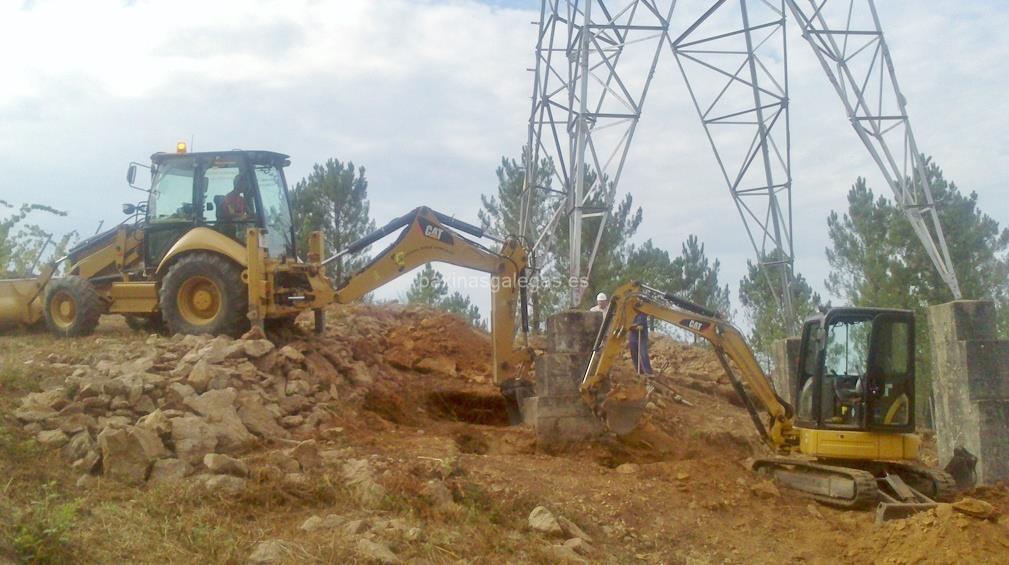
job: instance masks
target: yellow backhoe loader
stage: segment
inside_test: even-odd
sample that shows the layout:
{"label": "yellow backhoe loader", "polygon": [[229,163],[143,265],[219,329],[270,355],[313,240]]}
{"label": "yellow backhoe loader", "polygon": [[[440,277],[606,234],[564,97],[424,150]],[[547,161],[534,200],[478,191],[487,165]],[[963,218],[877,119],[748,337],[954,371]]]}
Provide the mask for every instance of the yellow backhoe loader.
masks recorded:
{"label": "yellow backhoe loader", "polygon": [[[520,297],[525,304],[523,280],[529,264],[525,246],[516,238],[500,239],[501,249],[495,252],[463,236],[490,237],[482,229],[421,206],[325,260],[322,233],[311,233],[305,261],[299,259],[284,169],[290,163],[287,155],[266,151],[187,152],[183,143],[176,153],[157,153],[151,156],[151,182],[146,203],[123,205],[128,221],[78,244],[59,262],[67,262],[66,277],[53,277],[55,265],[47,266],[39,278],[0,281],[0,323],[34,325],[43,321],[55,335],[80,336],[92,333],[102,314],[124,314],[131,325],[165,329],[171,333],[240,335],[252,325],[292,321],[301,311],[314,310],[317,332],[324,327],[323,310],[329,304],[351,302],[425,263],[442,262],[482,271],[493,276],[491,322],[494,379],[503,386],[520,384],[533,359],[526,343],[515,348],[515,313]],[[399,237],[358,272],[335,285],[326,276],[325,265],[345,255],[352,255],[400,229]],[[138,167],[147,167],[135,162],[128,169],[127,182],[135,188]]]}
{"label": "yellow backhoe loader", "polygon": [[[757,460],[753,467],[820,501],[837,506],[863,508],[881,502],[877,516],[880,521],[935,506],[935,501],[949,499],[955,492],[955,482],[948,473],[921,465],[917,460],[920,438],[915,432],[914,403],[914,317],[910,311],[869,308],[836,308],[804,322],[798,369],[797,411],[779,396],[739,330],[706,308],[634,281],[620,287],[612,297],[579,390],[594,411],[618,433],[629,432],[641,414],[651,386],[647,375],[636,375],[632,383],[611,384],[610,371],[622,351],[637,312],[670,323],[708,341],[763,439],[778,455]],[[757,405],[766,413],[766,422],[761,418]]]}

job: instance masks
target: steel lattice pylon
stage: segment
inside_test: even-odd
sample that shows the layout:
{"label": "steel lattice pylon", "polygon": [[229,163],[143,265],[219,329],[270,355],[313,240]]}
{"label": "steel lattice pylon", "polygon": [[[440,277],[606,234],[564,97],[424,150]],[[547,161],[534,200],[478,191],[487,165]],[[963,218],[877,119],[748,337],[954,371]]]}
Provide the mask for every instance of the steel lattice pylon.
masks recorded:
{"label": "steel lattice pylon", "polygon": [[723,1],[715,3],[678,37],[669,43],[738,211],[763,273],[788,321],[794,320],[790,288],[794,257],[792,239],[790,138],[788,107],[787,44],[785,33],[784,2]]}
{"label": "steel lattice pylon", "polygon": [[[530,233],[528,222],[530,207],[538,189],[535,183],[540,158],[549,157],[553,162],[557,183],[565,196],[533,247],[538,248],[552,232],[557,222],[566,214],[569,227],[569,276],[576,278],[587,276],[591,269],[607,219],[607,211],[586,209],[585,204],[607,182],[614,186],[618,183],[668,28],[675,1],[666,3],[663,12],[653,0],[625,0],[619,3],[600,0],[543,0],[536,51],[535,77],[529,128],[527,169],[522,218],[522,236]],[[629,51],[637,52],[648,67],[625,70],[620,65]],[[589,242],[582,242],[582,221],[587,218],[598,218],[598,224]],[[580,302],[583,287],[572,284],[568,302],[573,306]],[[584,251],[592,245],[586,267],[582,267]],[[595,180],[590,186],[585,186],[587,176]]]}
{"label": "steel lattice pylon", "polygon": [[[538,190],[536,168],[543,156],[552,159],[563,202],[553,213],[534,247],[539,247],[566,213],[570,235],[569,274],[578,278],[589,275],[606,221],[605,211],[585,209],[584,204],[605,182],[618,183],[663,46],[670,46],[762,269],[789,322],[793,322],[791,284],[793,267],[791,173],[786,11],[794,16],[845,106],[854,129],[869,151],[954,297],[960,298],[960,291],[907,114],[873,0],[721,0],[711,3],[683,32],[673,36],[669,28],[677,0],[544,0],[541,5],[532,104],[528,131],[526,184],[523,196],[522,235],[530,234],[529,213]],[[582,230],[583,218],[600,217],[594,236]],[[631,48],[645,53],[636,63],[620,66]],[[581,288],[573,288],[569,298],[572,307],[580,302]],[[592,248],[583,269],[583,249]],[[595,181],[586,188],[586,174]]]}
{"label": "steel lattice pylon", "polygon": [[[786,0],[802,30],[803,36],[811,46],[843,103],[853,127],[881,171],[903,211],[939,273],[956,299],[962,298],[957,278],[934,203],[922,156],[915,141],[906,109],[906,101],[899,87],[889,49],[883,34],[874,0]],[[916,175],[921,182],[913,182]]]}

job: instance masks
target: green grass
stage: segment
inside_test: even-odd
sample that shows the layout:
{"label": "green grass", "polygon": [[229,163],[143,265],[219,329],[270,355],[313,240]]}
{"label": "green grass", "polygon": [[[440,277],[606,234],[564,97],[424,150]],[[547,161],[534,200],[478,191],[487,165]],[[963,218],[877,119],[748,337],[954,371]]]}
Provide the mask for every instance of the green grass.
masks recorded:
{"label": "green grass", "polygon": [[79,500],[62,501],[53,483],[46,483],[36,494],[24,508],[15,511],[15,524],[13,529],[12,546],[18,557],[24,562],[44,564],[55,563],[69,563],[74,561],[74,546],[71,535],[80,505]]}

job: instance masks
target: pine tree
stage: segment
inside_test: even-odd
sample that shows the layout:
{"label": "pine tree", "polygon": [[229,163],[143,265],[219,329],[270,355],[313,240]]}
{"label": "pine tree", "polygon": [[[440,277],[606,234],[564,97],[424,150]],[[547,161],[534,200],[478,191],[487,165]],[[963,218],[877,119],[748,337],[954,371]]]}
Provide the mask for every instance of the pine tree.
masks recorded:
{"label": "pine tree", "polygon": [[414,278],[406,295],[407,302],[411,304],[418,304],[440,309],[457,315],[475,327],[485,327],[478,307],[470,302],[469,298],[456,291],[449,295],[449,288],[442,275],[428,262]]}
{"label": "pine tree", "polygon": [[[753,327],[750,339],[751,347],[764,359],[770,359],[773,353],[773,341],[792,335],[792,328],[798,328],[806,318],[816,313],[821,303],[821,297],[814,292],[804,277],[798,273],[794,273],[790,288],[794,315],[792,319],[785,319],[781,306],[781,288],[777,285],[769,286],[759,263],[747,260],[747,274],[740,282],[738,294],[743,311]],[[776,251],[765,258],[765,262],[772,262],[782,258],[781,253]]]}
{"label": "pine tree", "polygon": [[704,244],[700,242],[696,235],[691,234],[683,244],[680,258],[682,269],[682,279],[684,283],[684,288],[682,294],[684,298],[718,312],[727,319],[732,319],[732,313],[728,285],[722,286],[719,281],[720,262],[717,258],[711,263],[706,255]]}
{"label": "pine tree", "polygon": [[406,296],[408,304],[419,304],[434,307],[438,307],[448,295],[448,287],[440,273],[434,269],[429,262],[414,278]]}
{"label": "pine tree", "polygon": [[[336,159],[329,159],[323,165],[315,164],[311,173],[296,184],[291,193],[292,207],[294,216],[300,224],[299,247],[303,255],[307,248],[308,236],[313,231],[322,230],[328,253],[338,252],[376,228],[369,216],[368,185],[364,167],[355,168],[352,162],[344,163]],[[363,266],[369,260],[362,253],[354,257],[344,257],[330,264],[330,273],[338,283]]]}
{"label": "pine tree", "polygon": [[[496,170],[498,185],[496,195],[481,195],[482,208],[477,214],[483,228],[502,238],[519,234],[523,192],[528,156],[523,152],[522,162],[502,157],[500,166]],[[536,333],[542,330],[547,316],[556,310],[562,298],[562,289],[537,283],[548,279],[556,275],[552,250],[548,245],[537,250],[534,260],[537,272],[527,274],[527,279],[532,279],[528,290],[530,317],[530,331]],[[553,165],[549,159],[543,159],[537,168],[536,193],[530,213],[530,231],[527,235],[527,246],[535,244],[557,201],[557,196],[550,192],[553,176]]]}
{"label": "pine tree", "polygon": [[475,327],[486,328],[478,307],[470,302],[469,298],[456,291],[446,298],[441,301],[439,307],[462,318]]}

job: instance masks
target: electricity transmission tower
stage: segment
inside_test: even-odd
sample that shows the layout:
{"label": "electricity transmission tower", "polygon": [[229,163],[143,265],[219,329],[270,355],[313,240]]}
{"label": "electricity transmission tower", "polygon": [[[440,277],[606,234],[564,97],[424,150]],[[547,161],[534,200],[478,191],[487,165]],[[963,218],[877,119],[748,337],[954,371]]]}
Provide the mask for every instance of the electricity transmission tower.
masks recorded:
{"label": "electricity transmission tower", "polygon": [[[669,28],[678,0],[543,0],[539,19],[534,83],[526,152],[526,179],[523,196],[522,235],[531,234],[531,209],[545,187],[535,185],[541,158],[550,158],[562,199],[541,229],[533,250],[544,244],[560,221],[568,222],[568,275],[586,278],[591,271],[607,220],[606,210],[586,206],[595,197],[617,187],[656,67],[667,46],[675,59],[762,270],[788,321],[793,320],[791,282],[793,277],[791,143],[790,136],[786,13],[792,14],[841,99],[856,132],[880,170],[931,259],[956,298],[962,297],[930,190],[873,0],[720,0],[707,3],[680,33],[673,34]],[[575,285],[569,294],[569,306],[580,303],[582,288]]]}

